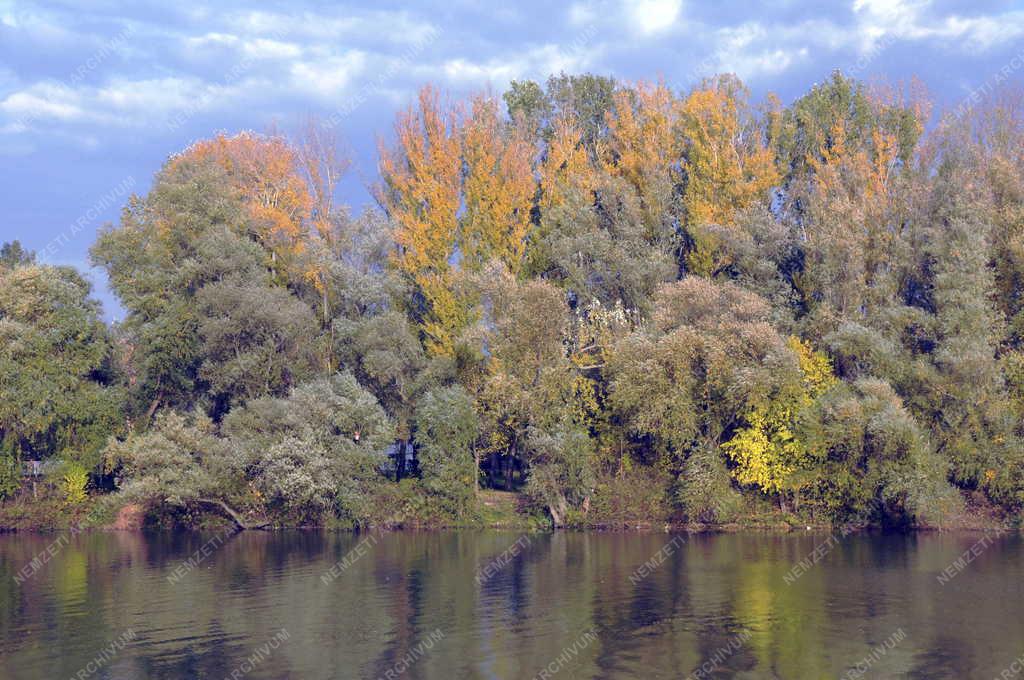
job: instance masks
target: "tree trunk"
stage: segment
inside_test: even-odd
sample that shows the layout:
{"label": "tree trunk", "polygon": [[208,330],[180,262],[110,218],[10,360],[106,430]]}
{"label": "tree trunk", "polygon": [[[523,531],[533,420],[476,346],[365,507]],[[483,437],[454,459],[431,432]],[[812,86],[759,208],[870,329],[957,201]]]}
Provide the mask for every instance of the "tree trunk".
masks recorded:
{"label": "tree trunk", "polygon": [[505,489],[508,491],[512,491],[513,488],[512,483],[513,463],[513,459],[511,455],[509,455],[507,461],[505,468]]}
{"label": "tree trunk", "polygon": [[488,488],[496,488],[496,467],[500,459],[496,453],[491,453],[489,457],[488,476]]}
{"label": "tree trunk", "polygon": [[230,507],[222,500],[215,499],[197,498],[198,502],[216,506],[220,508],[235,524],[239,530],[250,530],[263,529],[272,523],[269,521],[258,524],[251,525],[244,521],[241,515]]}
{"label": "tree trunk", "polygon": [[158,395],[151,403],[145,415],[145,427],[148,428],[155,413],[160,403],[162,395]]}
{"label": "tree trunk", "polygon": [[474,476],[474,495],[479,497],[480,487],[480,468],[481,460],[479,451],[474,442],[472,446],[473,455],[475,463]]}
{"label": "tree trunk", "polygon": [[400,481],[405,474],[407,441],[402,439],[399,443],[399,447],[396,456],[396,482]]}
{"label": "tree trunk", "polygon": [[564,496],[559,494],[554,503],[549,505],[548,510],[552,517],[554,528],[560,528],[564,526],[565,518],[567,514],[567,502]]}

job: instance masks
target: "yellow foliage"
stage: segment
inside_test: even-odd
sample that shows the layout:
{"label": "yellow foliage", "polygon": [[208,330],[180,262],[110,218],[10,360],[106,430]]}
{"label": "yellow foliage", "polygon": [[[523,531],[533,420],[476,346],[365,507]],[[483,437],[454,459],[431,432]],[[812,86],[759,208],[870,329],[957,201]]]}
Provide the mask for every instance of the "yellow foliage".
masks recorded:
{"label": "yellow foliage", "polygon": [[418,111],[411,108],[399,116],[396,125],[397,142],[393,149],[381,148],[380,169],[386,185],[380,200],[395,225],[395,239],[398,249],[393,259],[395,266],[418,285],[430,307],[421,327],[427,337],[427,345],[433,354],[451,354],[453,336],[459,329],[459,322],[466,317],[451,287],[453,280],[450,261],[455,249],[458,227],[457,214],[460,206],[462,162],[460,137],[455,111],[442,111],[437,92],[429,86],[420,90]]}
{"label": "yellow foliage", "polygon": [[573,422],[586,427],[594,426],[600,412],[600,406],[598,402],[595,381],[573,372],[570,388],[570,411]]}
{"label": "yellow foliage", "polygon": [[809,342],[803,341],[795,336],[790,336],[787,343],[790,348],[797,356],[806,390],[806,396],[810,399],[815,398],[837,382],[830,359],[826,355],[815,351]]}
{"label": "yellow foliage", "polygon": [[60,486],[64,495],[65,505],[78,505],[82,503],[86,500],[87,496],[85,489],[88,482],[88,473],[84,467],[77,463],[68,463],[65,471],[62,476]]}
{"label": "yellow foliage", "polygon": [[712,85],[694,91],[680,104],[678,126],[687,180],[683,201],[687,214],[687,223],[696,245],[688,263],[693,273],[708,276],[718,267],[712,254],[715,247],[714,238],[702,228],[706,225],[733,226],[737,212],[759,202],[768,202],[770,189],[780,181],[773,152],[763,142],[760,135],[751,135],[745,127],[740,102],[731,91]]}
{"label": "yellow foliage", "polygon": [[211,139],[197,142],[171,161],[172,165],[188,160],[211,159],[225,169],[235,190],[257,223],[257,237],[276,256],[291,258],[305,251],[307,246],[307,233],[304,225],[310,214],[313,202],[306,183],[297,170],[298,159],[295,151],[284,138],[263,136],[245,132],[231,137],[221,134]]}
{"label": "yellow foliage", "polygon": [[496,100],[480,95],[473,100],[471,117],[464,130],[463,151],[466,166],[465,193],[465,211],[460,242],[464,266],[477,270],[492,258],[498,258],[514,273],[518,272],[523,259],[530,222],[532,201],[536,188],[532,170],[533,148],[521,128],[506,125],[500,120]]}
{"label": "yellow foliage", "polygon": [[789,408],[777,407],[768,409],[756,408],[747,418],[747,427],[743,428],[729,441],[721,446],[726,454],[738,464],[732,474],[741,484],[757,486],[766,493],[775,493],[783,489],[783,485],[794,469],[794,464],[803,457],[803,448],[791,431],[789,424],[793,414]]}
{"label": "yellow foliage", "polygon": [[777,399],[765,406],[756,407],[746,417],[746,426],[739,429],[732,439],[722,445],[723,452],[738,465],[733,470],[733,477],[742,484],[756,486],[766,493],[776,493],[786,490],[789,477],[806,460],[807,450],[794,434],[795,419],[801,409],[809,405],[837,381],[828,357],[814,350],[809,344],[792,335],[787,344],[796,356],[801,370],[803,389],[792,397]]}

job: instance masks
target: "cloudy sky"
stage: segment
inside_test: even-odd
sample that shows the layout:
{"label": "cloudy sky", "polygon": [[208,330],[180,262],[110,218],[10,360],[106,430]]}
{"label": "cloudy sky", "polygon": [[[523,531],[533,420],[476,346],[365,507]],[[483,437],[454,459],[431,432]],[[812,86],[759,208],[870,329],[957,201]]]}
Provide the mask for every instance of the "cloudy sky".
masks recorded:
{"label": "cloudy sky", "polygon": [[115,218],[130,192],[143,193],[167,155],[217,131],[293,129],[307,113],[335,121],[357,160],[341,192],[356,207],[368,200],[364,185],[375,180],[374,149],[376,136],[389,134],[395,109],[406,106],[417,86],[430,80],[456,96],[485,87],[500,93],[511,79],[543,79],[550,73],[590,71],[626,79],[661,79],[680,90],[715,72],[736,72],[758,96],[772,90],[788,102],[837,68],[861,78],[897,82],[917,75],[940,104],[953,105],[1003,72],[1020,81],[1024,56],[1024,0],[851,0],[847,1],[777,0],[755,3],[744,0],[594,0],[503,3],[478,0],[247,3],[220,0],[216,3],[85,0],[30,3],[0,0],[0,177],[5,213],[0,223],[0,241],[18,239],[50,261],[83,266],[97,227]]}

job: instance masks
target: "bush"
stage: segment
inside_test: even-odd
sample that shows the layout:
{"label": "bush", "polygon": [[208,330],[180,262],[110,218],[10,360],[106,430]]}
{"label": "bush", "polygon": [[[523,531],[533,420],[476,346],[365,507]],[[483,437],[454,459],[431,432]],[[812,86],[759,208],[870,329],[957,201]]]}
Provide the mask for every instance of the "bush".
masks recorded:
{"label": "bush", "polygon": [[442,513],[461,520],[471,507],[476,481],[476,466],[471,446],[478,432],[478,422],[471,398],[461,386],[432,389],[421,400],[416,412],[415,437],[418,449],[424,487],[438,499]]}
{"label": "bush", "polygon": [[64,499],[65,504],[69,506],[79,505],[85,501],[87,497],[85,490],[89,479],[87,470],[80,464],[76,462],[66,462],[63,466],[60,482],[60,486]]}
{"label": "bush", "polygon": [[0,500],[4,500],[14,494],[20,486],[20,479],[18,462],[13,457],[0,454]]}
{"label": "bush", "polygon": [[724,523],[734,520],[742,507],[742,498],[732,485],[731,477],[717,448],[711,445],[702,445],[690,453],[675,487],[675,498],[681,504],[691,522]]}
{"label": "bush", "polygon": [[885,524],[903,524],[932,515],[950,498],[952,491],[945,480],[946,466],[936,457],[919,425],[905,408],[900,398],[886,380],[859,379],[851,385],[842,385],[821,399],[804,416],[801,435],[808,444],[812,463],[801,475],[804,498],[816,514],[835,522],[875,522]]}
{"label": "bush", "polygon": [[635,467],[614,476],[602,476],[598,478],[587,516],[588,524],[620,526],[641,521],[668,521],[673,512],[667,491],[671,485],[671,477],[653,468]]}
{"label": "bush", "polygon": [[556,426],[551,432],[533,428],[528,435],[528,447],[531,453],[529,475],[524,492],[530,501],[547,508],[556,526],[562,526],[578,523],[582,518],[582,508],[592,494],[595,484],[594,472],[591,464],[594,453],[594,442],[582,428],[570,426]]}

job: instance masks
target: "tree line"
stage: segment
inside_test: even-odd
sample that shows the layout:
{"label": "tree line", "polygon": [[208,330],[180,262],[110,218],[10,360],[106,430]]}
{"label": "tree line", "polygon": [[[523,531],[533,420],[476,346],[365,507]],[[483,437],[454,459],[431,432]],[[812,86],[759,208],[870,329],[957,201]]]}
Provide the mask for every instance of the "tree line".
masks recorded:
{"label": "tree line", "polygon": [[167,159],[146,196],[132,196],[118,224],[104,227],[90,251],[128,315],[107,327],[82,275],[69,268],[39,264],[15,242],[0,253],[0,494],[15,493],[20,460],[58,459],[66,495],[108,492],[164,513],[221,512],[240,525],[411,522],[461,523],[478,518],[481,488],[520,490],[524,510],[544,513],[557,527],[633,518],[727,523],[763,511],[822,522],[937,525],[968,511],[1016,518],[1024,501],[1024,100],[1010,87],[957,114],[935,115],[920,88],[869,86],[836,73],[787,107],[771,95],[756,103],[736,76],[722,74],[680,93],[661,83],[628,83],[589,74],[513,82],[501,99],[485,94],[453,102],[429,85],[397,118],[392,141],[380,143],[376,206],[356,215],[333,199],[349,162],[331,130],[311,120],[295,135],[240,133],[203,140]]}

